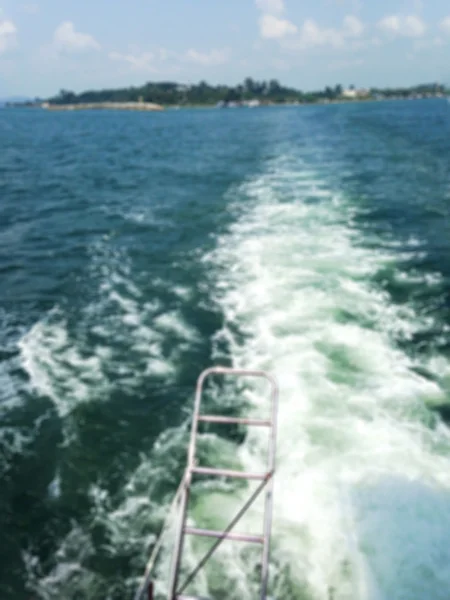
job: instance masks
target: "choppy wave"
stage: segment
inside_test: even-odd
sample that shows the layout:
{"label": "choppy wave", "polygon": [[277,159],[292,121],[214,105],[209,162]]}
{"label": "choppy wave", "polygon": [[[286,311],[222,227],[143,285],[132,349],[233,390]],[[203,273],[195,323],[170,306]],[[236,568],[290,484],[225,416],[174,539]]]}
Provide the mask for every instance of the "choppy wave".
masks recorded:
{"label": "choppy wave", "polygon": [[[153,298],[144,290],[126,254],[112,250],[102,244],[93,247],[86,287],[87,291],[79,310],[56,307],[30,329],[18,342],[21,364],[28,376],[30,389],[39,397],[49,399],[62,422],[68,450],[76,443],[76,434],[72,426],[76,419],[78,409],[87,404],[103,403],[108,407],[121,389],[124,403],[136,400],[135,395],[145,389],[178,392],[177,374],[184,357],[198,343],[199,335],[195,325],[187,323],[178,307],[192,295],[188,287],[157,279],[153,283]],[[181,475],[187,438],[185,427],[163,431],[150,453],[143,452],[139,466],[129,476],[129,480],[118,494],[113,494],[99,483],[92,482],[88,490],[88,504],[93,507],[78,521],[74,521],[68,532],[60,541],[50,565],[43,565],[32,547],[23,551],[23,560],[27,570],[28,585],[39,598],[47,599],[84,597],[96,598],[116,593],[132,593],[137,581],[135,576],[111,578],[109,574],[89,567],[90,561],[102,557],[106,564],[122,561],[132,573],[141,573],[151,544],[162,521],[166,504]],[[49,502],[61,501],[61,489],[67,485],[57,466],[53,480],[48,485]],[[145,397],[140,410],[150,429],[153,421],[161,418],[157,407],[149,403],[145,409]],[[97,539],[99,530],[103,531],[104,543],[99,547]],[[158,296],[158,291],[164,295],[165,304]],[[176,299],[169,305],[167,295]],[[144,281],[143,287],[153,282]]]}
{"label": "choppy wave", "polygon": [[[148,377],[163,378],[165,385],[173,384],[179,362],[180,354],[189,342],[194,342],[199,337],[194,328],[186,323],[178,311],[165,309],[157,296],[149,300],[134,282],[129,259],[119,253],[105,254],[101,251],[93,254],[92,270],[89,280],[97,288],[90,302],[83,306],[75,317],[60,307],[54,309],[42,320],[37,323],[23,337],[19,343],[23,365],[29,375],[31,386],[41,394],[51,399],[60,416],[64,418],[81,403],[107,399],[112,390],[119,385],[129,389],[138,386]],[[174,344],[168,348],[167,339],[169,334]]]}

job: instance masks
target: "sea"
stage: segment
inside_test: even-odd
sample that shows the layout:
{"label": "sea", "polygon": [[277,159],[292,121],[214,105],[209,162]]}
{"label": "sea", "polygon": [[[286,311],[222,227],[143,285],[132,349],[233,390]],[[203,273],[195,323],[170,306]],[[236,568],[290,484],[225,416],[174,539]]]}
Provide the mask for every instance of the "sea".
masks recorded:
{"label": "sea", "polygon": [[[450,107],[444,98],[315,106],[168,110],[162,113],[98,111],[52,113],[35,109],[0,110],[0,600],[131,600],[165,521],[162,549],[154,569],[156,599],[165,598],[178,514],[169,510],[185,469],[196,381],[202,370],[214,365],[265,370],[276,378],[280,390],[269,591],[273,600],[449,600],[450,591]],[[186,590],[212,600],[251,600],[259,597],[260,547],[226,540]],[[205,425],[198,434],[198,464],[260,472],[266,469],[268,433],[263,427]],[[187,519],[195,527],[224,528],[253,491],[253,482],[206,477],[194,480]],[[250,378],[213,378],[205,392],[204,407],[209,413],[266,418],[268,407],[267,390]],[[212,542],[189,536],[184,546],[182,576],[195,567]],[[257,501],[238,526],[242,532],[261,532],[264,505]]]}

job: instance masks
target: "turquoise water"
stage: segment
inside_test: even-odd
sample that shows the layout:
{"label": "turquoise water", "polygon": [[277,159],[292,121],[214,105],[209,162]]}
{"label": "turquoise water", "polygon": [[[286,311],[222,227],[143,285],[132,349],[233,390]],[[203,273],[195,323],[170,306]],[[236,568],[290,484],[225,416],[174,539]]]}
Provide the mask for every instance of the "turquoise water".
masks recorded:
{"label": "turquoise water", "polygon": [[[7,110],[0,112],[0,491],[0,595],[2,599],[119,599],[131,597],[183,471],[196,376],[213,363],[268,370],[277,377],[281,390],[270,593],[279,600],[445,600],[450,584],[450,433],[445,420],[450,418],[450,109],[444,100],[331,106],[166,112],[162,114],[71,113]],[[258,555],[244,545],[228,544],[190,590],[210,597],[245,600],[255,597]],[[252,470],[262,470],[267,443],[262,431],[213,429],[201,436],[202,460]],[[221,526],[250,492],[241,486],[211,481],[196,484],[189,518],[197,525]],[[209,406],[218,413],[247,414],[264,410],[263,392],[254,386],[236,390],[231,384],[208,394]],[[170,551],[170,531],[157,571],[158,593],[164,594]],[[205,547],[190,541],[186,548],[185,571],[201,557]],[[261,506],[257,505],[241,528],[254,531],[260,527]]]}

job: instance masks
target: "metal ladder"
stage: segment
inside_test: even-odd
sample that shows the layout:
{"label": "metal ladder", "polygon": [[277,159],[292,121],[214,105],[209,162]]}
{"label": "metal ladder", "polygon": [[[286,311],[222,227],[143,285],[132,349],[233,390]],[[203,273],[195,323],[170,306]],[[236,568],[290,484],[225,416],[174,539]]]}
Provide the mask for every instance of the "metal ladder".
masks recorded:
{"label": "metal ladder", "polygon": [[[202,600],[183,595],[183,592],[223,540],[230,540],[260,544],[262,548],[262,559],[260,600],[266,600],[268,577],[269,551],[272,516],[273,490],[273,478],[275,466],[276,434],[276,426],[278,403],[278,387],[276,381],[265,371],[235,369],[220,367],[212,367],[202,372],[197,382],[195,401],[186,473],[180,499],[180,518],[177,532],[169,582],[168,600]],[[267,427],[270,433],[269,442],[267,471],[263,473],[256,473],[198,466],[195,459],[199,423],[234,424],[263,427]],[[260,485],[224,531],[218,531],[188,527],[186,524],[191,482],[194,475],[213,476],[251,480],[260,480]],[[271,386],[271,417],[264,419],[253,419],[200,414],[203,387],[205,380],[209,375],[227,375],[265,378]],[[216,539],[215,543],[184,583],[179,587],[179,573],[182,559],[184,539],[185,535],[203,536]],[[235,533],[231,530],[265,487],[264,527],[262,535]]]}

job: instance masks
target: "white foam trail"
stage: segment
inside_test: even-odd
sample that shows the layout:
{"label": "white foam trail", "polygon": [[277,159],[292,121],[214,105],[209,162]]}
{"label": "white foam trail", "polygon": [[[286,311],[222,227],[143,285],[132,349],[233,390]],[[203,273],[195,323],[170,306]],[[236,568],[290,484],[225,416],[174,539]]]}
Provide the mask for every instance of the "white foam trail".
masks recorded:
{"label": "white foam trail", "polygon": [[29,375],[32,386],[41,394],[49,397],[54,403],[60,415],[64,418],[80,401],[86,401],[92,393],[91,389],[100,389],[105,383],[102,373],[99,356],[93,355],[87,358],[82,357],[74,342],[69,337],[66,321],[57,311],[53,311],[48,320],[38,322],[19,342],[23,366]]}
{"label": "white foam trail", "polygon": [[[95,400],[107,400],[115,384],[114,378],[120,377],[121,385],[133,387],[142,383],[143,379],[151,376],[164,377],[165,385],[170,384],[177,372],[181,352],[185,351],[188,344],[196,340],[198,335],[194,328],[187,324],[179,311],[163,311],[161,303],[157,298],[147,302],[137,283],[133,279],[130,263],[126,256],[112,254],[105,256],[99,250],[93,256],[91,277],[99,289],[95,299],[82,309],[79,322],[70,324],[61,308],[56,308],[29,330],[19,342],[22,364],[29,376],[31,385],[37,392],[50,398],[61,417],[66,417],[78,404]],[[164,345],[169,333],[177,341],[168,350]],[[95,335],[98,340],[96,344],[86,340],[86,332]]]}
{"label": "white foam trail", "polygon": [[[425,403],[447,401],[437,373],[435,382],[413,372],[414,362],[396,346],[395,339],[408,339],[417,331],[430,325],[429,318],[420,317],[411,306],[394,306],[386,293],[372,285],[371,278],[382,266],[395,264],[396,255],[387,250],[368,250],[358,244],[360,234],[351,226],[353,210],[336,191],[329,187],[319,171],[305,175],[302,160],[292,155],[277,159],[264,175],[246,185],[237,201],[238,218],[207,261],[222,277],[217,283],[217,299],[228,321],[221,337],[228,339],[235,367],[267,369],[277,376],[281,390],[274,532],[274,561],[290,567],[290,577],[298,587],[289,597],[304,595],[315,599],[414,600],[445,598],[450,588],[450,458],[450,434],[442,424],[433,428]],[[267,440],[260,431],[251,431],[239,454],[246,469],[261,467]],[[237,326],[245,335],[244,342],[234,334]],[[430,276],[425,283],[433,286],[440,278]],[[448,372],[448,362],[441,356],[439,360]]]}

